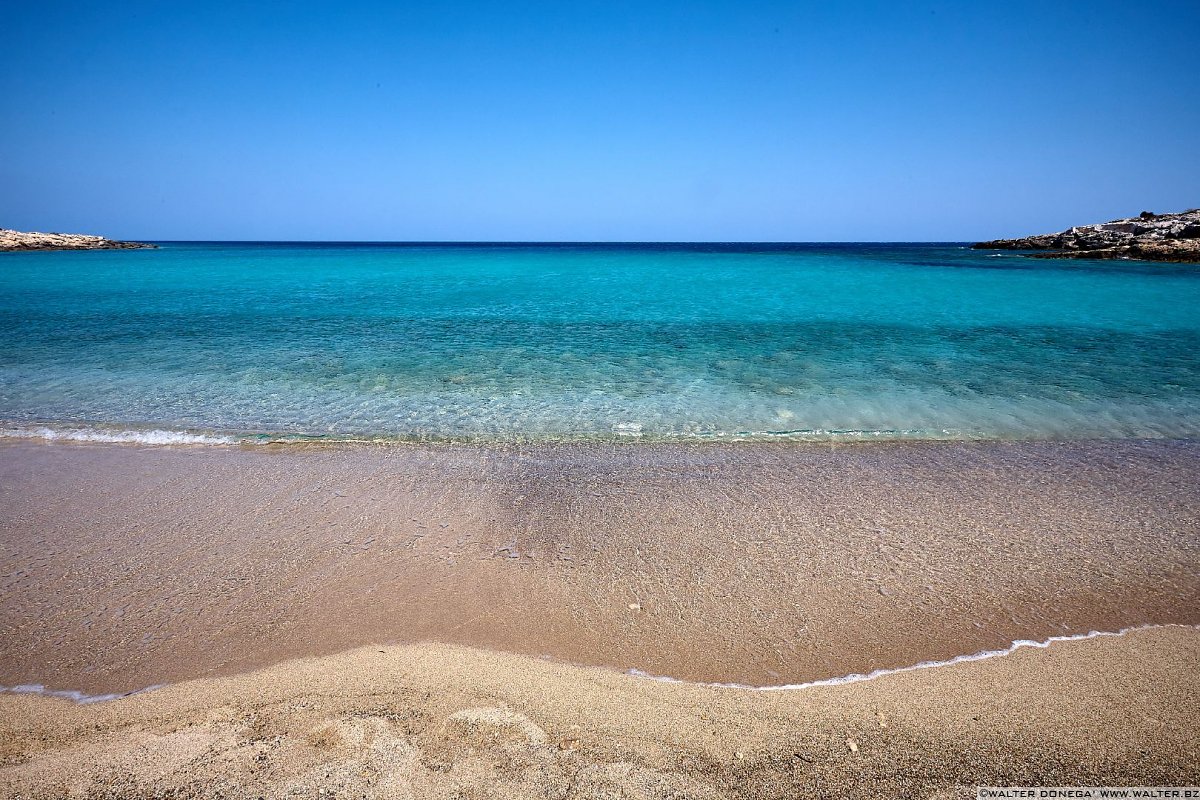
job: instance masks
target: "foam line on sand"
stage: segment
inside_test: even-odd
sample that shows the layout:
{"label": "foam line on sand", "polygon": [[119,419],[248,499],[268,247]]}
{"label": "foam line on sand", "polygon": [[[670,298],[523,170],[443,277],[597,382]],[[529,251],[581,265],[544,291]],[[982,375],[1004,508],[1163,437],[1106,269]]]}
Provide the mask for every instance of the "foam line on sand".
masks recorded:
{"label": "foam line on sand", "polygon": [[1200,630],[1200,626],[1175,623],[1147,624],[1126,627],[1116,631],[1091,631],[1087,633],[1055,636],[1039,641],[1023,639],[1014,641],[1006,648],[981,651],[976,653],[956,656],[946,660],[931,660],[901,667],[877,669],[869,673],[854,673],[842,676],[799,683],[768,686],[754,686],[736,683],[695,683],[667,676],[652,675],[636,669],[627,670],[629,675],[641,678],[671,683],[706,686],[712,688],[735,689],[753,691],[793,691],[819,687],[837,686],[867,681],[895,674],[978,661],[1009,655],[1024,647],[1045,649],[1055,642],[1070,642],[1086,640],[1098,637],[1117,637],[1138,631],[1162,628],[1186,628]]}
{"label": "foam line on sand", "polygon": [[[862,682],[901,673],[978,661],[1009,655],[1022,648],[1046,649],[1055,642],[1075,642],[1100,637],[1120,637],[1132,632],[1164,628],[1183,628],[1200,630],[1200,626],[1168,623],[1130,626],[1117,631],[1091,631],[1087,633],[1048,637],[1044,640],[1016,640],[1006,648],[983,651],[938,661],[923,661],[916,664],[893,668],[878,669],[866,674],[858,673],[800,683],[769,686],[756,686],[734,683],[693,682],[667,676],[652,675],[634,668],[625,673],[633,677],[668,683],[714,688],[750,691],[797,691],[811,688],[837,686]],[[165,688],[170,684],[156,684],[128,692],[92,694],[66,689],[49,689],[43,685],[29,683],[9,687],[0,685],[0,693],[29,694],[68,700],[78,704],[92,704],[112,701]]]}

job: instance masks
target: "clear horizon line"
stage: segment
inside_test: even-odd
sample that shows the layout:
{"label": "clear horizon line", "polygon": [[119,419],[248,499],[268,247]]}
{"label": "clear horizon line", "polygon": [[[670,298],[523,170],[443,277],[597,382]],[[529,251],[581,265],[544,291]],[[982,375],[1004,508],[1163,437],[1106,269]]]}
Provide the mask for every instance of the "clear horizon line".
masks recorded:
{"label": "clear horizon line", "polygon": [[923,240],[754,240],[659,240],[643,239],[581,240],[489,239],[247,239],[164,239],[141,237],[121,237],[118,241],[128,241],[169,244],[201,243],[206,244],[245,244],[268,243],[303,244],[441,244],[486,245],[508,244],[517,245],[541,244],[552,245],[615,245],[638,244],[680,245],[796,245],[853,244],[964,245],[986,240],[967,239]]}

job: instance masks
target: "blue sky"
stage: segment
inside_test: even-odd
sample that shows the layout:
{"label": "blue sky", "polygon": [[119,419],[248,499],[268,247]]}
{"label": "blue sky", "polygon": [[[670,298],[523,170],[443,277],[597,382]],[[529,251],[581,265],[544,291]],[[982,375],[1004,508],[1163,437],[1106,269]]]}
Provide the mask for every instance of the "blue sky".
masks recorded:
{"label": "blue sky", "polygon": [[1139,212],[1200,206],[1200,2],[808,3],[685,2],[421,3],[171,3],[130,1],[110,4],[8,3],[0,35],[0,227],[88,232],[148,239],[490,240],[965,240],[1045,231]]}

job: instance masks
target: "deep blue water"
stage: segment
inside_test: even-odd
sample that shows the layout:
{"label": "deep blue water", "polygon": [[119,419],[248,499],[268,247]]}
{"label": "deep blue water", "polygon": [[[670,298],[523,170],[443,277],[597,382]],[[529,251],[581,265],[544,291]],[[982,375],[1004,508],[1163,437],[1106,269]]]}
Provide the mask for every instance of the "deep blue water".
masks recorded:
{"label": "deep blue water", "polygon": [[1200,267],[1129,262],[1050,261],[972,251],[958,245],[541,245],[165,243],[160,250],[0,254],[0,424],[12,435],[81,429],[107,437],[123,430],[436,438],[706,437],[901,438],[1193,437],[1200,433]]}

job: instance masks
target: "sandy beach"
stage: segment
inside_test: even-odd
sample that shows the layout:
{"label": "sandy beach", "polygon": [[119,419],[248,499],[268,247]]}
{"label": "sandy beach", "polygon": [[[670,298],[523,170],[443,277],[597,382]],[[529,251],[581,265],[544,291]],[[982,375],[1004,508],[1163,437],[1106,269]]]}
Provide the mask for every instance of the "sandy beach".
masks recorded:
{"label": "sandy beach", "polygon": [[[3,785],[10,796],[306,796],[629,797],[960,796],[973,783],[1194,783],[1200,768],[1200,659],[1197,521],[1200,447],[1184,441],[866,444],[862,445],[485,445],[162,447],[8,442],[0,447],[0,523],[7,532],[0,575],[0,684],[96,694],[155,690],[93,705],[25,694],[2,694]],[[897,674],[845,685],[762,691],[650,680],[629,671],[699,682],[778,687],[1006,648],[1013,640],[1073,636],[1148,624],[1171,626],[1016,650],[1012,655]]]}
{"label": "sandy beach", "polygon": [[1200,80],[1200,3],[1055,3],[113,3],[8,3],[2,8],[0,226],[0,800],[1101,800],[1200,800]]}
{"label": "sandy beach", "polygon": [[0,600],[4,630],[0,685],[43,684],[52,689],[104,693],[238,672],[295,657],[332,654],[366,644],[439,641],[691,680],[761,686],[799,683],[1006,647],[1010,642],[1152,623],[1200,623],[1197,526],[1200,446],[1174,442],[827,445],[463,445],[157,448],[9,443],[0,448],[0,525],[5,531]]}
{"label": "sandy beach", "polygon": [[0,695],[0,791],[5,797],[680,798],[974,798],[974,785],[1188,785],[1199,780],[1200,634],[1195,629],[1161,628],[1017,651],[1005,657],[899,674],[851,685],[768,692],[671,684],[542,660],[445,645],[366,647],[335,656],[286,662],[245,676],[191,681],[106,704],[80,705],[46,698]]}

